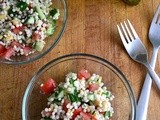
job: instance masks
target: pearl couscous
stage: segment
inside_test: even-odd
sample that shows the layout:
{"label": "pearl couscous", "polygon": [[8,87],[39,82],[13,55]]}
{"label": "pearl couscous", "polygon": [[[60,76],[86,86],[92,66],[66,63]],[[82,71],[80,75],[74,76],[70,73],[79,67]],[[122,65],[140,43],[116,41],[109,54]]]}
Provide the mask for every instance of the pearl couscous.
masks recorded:
{"label": "pearl couscous", "polygon": [[[42,91],[46,93],[50,92],[51,96],[48,99],[48,107],[47,107],[41,112],[42,118],[41,120],[109,120],[114,112],[111,103],[114,97],[111,92],[107,90],[107,89],[102,81],[102,77],[96,74],[90,75],[88,71],[84,70],[82,70],[77,74],[72,72],[67,74],[65,80],[65,82],[63,82],[58,85],[56,85],[55,81],[52,79],[49,80],[50,82],[41,85]],[[48,84],[51,83],[52,87]],[[52,91],[50,90],[49,89],[52,88]],[[47,88],[48,85],[48,89]]]}
{"label": "pearl couscous", "polygon": [[60,14],[59,9],[55,8],[52,7],[52,1],[50,0],[0,0],[0,56],[4,56],[6,60],[11,60],[11,57],[14,56],[24,55],[26,56],[36,51],[41,52],[45,45],[45,38],[53,34],[55,30],[56,26],[56,22]]}

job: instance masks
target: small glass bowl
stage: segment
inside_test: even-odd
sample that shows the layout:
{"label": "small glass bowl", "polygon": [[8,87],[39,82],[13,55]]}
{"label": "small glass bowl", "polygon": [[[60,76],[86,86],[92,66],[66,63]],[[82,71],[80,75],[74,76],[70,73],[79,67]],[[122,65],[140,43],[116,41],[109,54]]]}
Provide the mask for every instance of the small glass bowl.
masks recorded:
{"label": "small glass bowl", "polygon": [[11,60],[6,60],[5,58],[1,57],[0,56],[0,61],[1,63],[12,64],[23,64],[32,62],[40,58],[45,55],[56,46],[63,34],[65,29],[67,18],[67,7],[66,0],[52,0],[53,6],[55,8],[59,9],[60,13],[59,19],[57,20],[56,24],[56,28],[54,34],[51,36],[46,38],[45,41],[46,43],[44,49],[40,52],[36,52],[27,56],[16,56],[11,58]]}
{"label": "small glass bowl", "polygon": [[90,73],[94,73],[99,75],[103,77],[103,81],[108,90],[112,92],[112,93],[115,97],[111,103],[113,107],[114,111],[113,115],[112,120],[134,120],[135,118],[136,105],[135,104],[135,99],[133,91],[127,79],[121,71],[115,66],[111,63],[104,59],[93,55],[88,54],[76,53],[78,54],[73,54],[65,55],[61,57],[55,59],[45,65],[34,75],[29,84],[25,92],[22,105],[22,116],[23,120],[37,120],[41,118],[41,112],[47,105],[47,98],[50,96],[41,93],[40,91],[40,87],[41,83],[43,83],[49,78],[53,78],[58,83],[64,81],[65,75],[70,72],[77,72],[83,68],[87,69]]}

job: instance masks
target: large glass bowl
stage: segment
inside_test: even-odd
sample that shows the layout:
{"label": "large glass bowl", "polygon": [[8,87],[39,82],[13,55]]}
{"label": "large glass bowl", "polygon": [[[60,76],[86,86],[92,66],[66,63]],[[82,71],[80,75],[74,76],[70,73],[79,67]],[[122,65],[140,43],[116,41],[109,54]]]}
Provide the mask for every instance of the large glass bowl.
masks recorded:
{"label": "large glass bowl", "polygon": [[7,60],[2,57],[0,58],[0,62],[10,64],[22,64],[32,62],[40,58],[46,54],[52,49],[56,46],[64,32],[65,26],[66,26],[67,14],[67,9],[66,0],[52,0],[53,6],[55,8],[59,9],[60,13],[59,19],[57,20],[56,24],[56,28],[54,33],[51,37],[47,37],[45,40],[46,43],[44,49],[40,52],[35,52],[35,53],[28,56],[17,56],[10,58],[13,60]]}
{"label": "large glass bowl", "polygon": [[82,69],[83,68],[87,69],[91,73],[95,73],[102,76],[104,82],[109,91],[113,92],[112,93],[115,97],[112,102],[113,110],[114,108],[114,113],[112,119],[113,120],[134,120],[135,118],[135,99],[132,88],[131,87],[128,81],[121,71],[115,66],[111,63],[104,59],[93,55],[85,54],[72,54],[68,55],[65,55],[56,59],[53,60],[45,65],[34,75],[29,84],[25,92],[22,105],[22,116],[23,120],[40,120],[41,116],[41,111],[46,107],[47,103],[47,95],[41,93],[40,90],[40,84],[42,83],[49,78],[53,78],[55,79],[57,83],[64,81],[65,75],[70,72],[76,72]]}

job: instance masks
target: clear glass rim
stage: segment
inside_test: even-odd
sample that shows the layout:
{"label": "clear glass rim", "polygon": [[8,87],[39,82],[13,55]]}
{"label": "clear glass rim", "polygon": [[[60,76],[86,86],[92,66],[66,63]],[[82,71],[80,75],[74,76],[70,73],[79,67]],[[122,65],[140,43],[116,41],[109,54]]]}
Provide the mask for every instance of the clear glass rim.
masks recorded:
{"label": "clear glass rim", "polygon": [[1,63],[8,64],[19,65],[23,64],[27,64],[31,62],[35,61],[47,54],[49,52],[57,45],[61,38],[64,33],[66,26],[68,14],[67,4],[66,0],[60,0],[63,2],[64,6],[64,15],[63,26],[61,32],[60,31],[59,36],[55,39],[55,43],[54,41],[50,48],[45,51],[39,55],[38,55],[35,57],[31,59],[24,61],[4,61],[0,60]]}
{"label": "clear glass rim", "polygon": [[44,69],[48,67],[49,65],[53,63],[61,60],[64,59],[68,58],[67,61],[70,57],[70,59],[74,57],[85,57],[92,58],[98,61],[98,60],[104,63],[105,64],[107,64],[114,69],[113,73],[114,72],[118,73],[117,77],[118,76],[120,75],[123,79],[122,81],[124,85],[127,90],[128,95],[130,100],[131,106],[131,118],[129,119],[134,120],[135,120],[136,116],[136,101],[134,93],[132,88],[128,80],[122,72],[114,65],[110,62],[100,57],[94,55],[83,53],[72,53],[74,54],[70,54],[64,55],[54,59],[46,64],[42,67],[38,71],[32,78],[27,87],[23,97],[22,106],[22,118],[23,120],[27,120],[27,114],[28,110],[26,102],[27,104],[28,102],[28,98],[32,88],[32,84],[33,86],[35,82],[35,80],[37,77],[38,76],[42,73]]}

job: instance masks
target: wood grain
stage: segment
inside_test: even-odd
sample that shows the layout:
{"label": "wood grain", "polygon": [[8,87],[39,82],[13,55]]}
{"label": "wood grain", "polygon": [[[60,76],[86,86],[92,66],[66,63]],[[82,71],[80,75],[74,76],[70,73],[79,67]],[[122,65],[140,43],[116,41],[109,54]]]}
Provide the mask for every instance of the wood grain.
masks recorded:
{"label": "wood grain", "polygon": [[[139,95],[144,81],[146,73],[146,69],[141,65],[135,62],[129,58],[122,44],[117,31],[116,24],[124,20],[128,19],[131,21],[147,49],[150,57],[152,52],[152,46],[148,38],[148,30],[155,10],[160,0],[141,0],[140,4],[136,6],[129,6],[123,3],[122,0],[67,0],[68,6],[68,17],[67,26],[64,34],[57,46],[50,52],[42,58],[29,64],[16,66],[17,65],[12,65],[0,64],[0,120],[21,120],[21,104],[23,97],[24,92],[30,80],[37,70],[45,64],[51,60],[65,54],[80,52],[93,54],[104,58],[112,63],[118,67],[125,75],[129,79],[137,99]],[[160,120],[160,113],[159,115],[160,107],[160,100],[159,93],[153,85],[150,98],[148,113],[148,117],[147,120]],[[157,61],[156,70],[159,75],[160,73],[160,52]]]}

